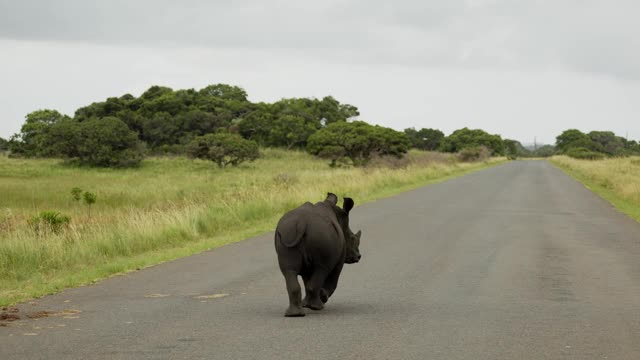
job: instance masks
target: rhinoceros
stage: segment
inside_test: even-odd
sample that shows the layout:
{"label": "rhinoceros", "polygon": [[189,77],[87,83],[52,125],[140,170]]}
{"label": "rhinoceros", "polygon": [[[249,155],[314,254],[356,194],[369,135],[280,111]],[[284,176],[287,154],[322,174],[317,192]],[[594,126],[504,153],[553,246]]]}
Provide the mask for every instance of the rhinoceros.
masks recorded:
{"label": "rhinoceros", "polygon": [[[303,306],[314,310],[321,310],[335,290],[344,264],[357,263],[361,258],[359,251],[361,231],[354,235],[349,226],[349,211],[354,207],[354,201],[350,198],[344,198],[343,208],[337,206],[337,196],[329,192],[327,197],[324,201],[314,204],[307,202],[299,207],[288,212],[279,220],[275,233],[275,248],[277,253],[279,266],[284,277],[289,298],[289,306],[285,313],[287,317],[304,316]],[[305,289],[305,299],[301,299],[301,290],[297,275],[302,277]]]}

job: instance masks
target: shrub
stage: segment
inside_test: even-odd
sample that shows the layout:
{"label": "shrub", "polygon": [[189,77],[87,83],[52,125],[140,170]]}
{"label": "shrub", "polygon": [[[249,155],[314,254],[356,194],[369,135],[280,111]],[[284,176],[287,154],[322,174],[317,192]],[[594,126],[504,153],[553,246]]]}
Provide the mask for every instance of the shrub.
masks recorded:
{"label": "shrub", "polygon": [[92,119],[80,122],[72,120],[62,121],[52,126],[47,137],[47,147],[51,152],[62,156],[81,165],[86,165],[98,167],[131,167],[139,165],[143,158],[145,150],[143,143],[139,141],[136,133],[130,130],[123,121],[115,117],[107,117],[100,119]]}
{"label": "shrub", "polygon": [[439,147],[440,151],[457,153],[455,152],[461,152],[467,148],[472,148],[482,146],[489,150],[489,154],[498,155],[505,155],[505,144],[500,135],[490,134],[483,130],[479,129],[470,129],[465,127],[461,129],[456,130],[451,134],[443,139]]}
{"label": "shrub", "polygon": [[89,218],[91,215],[91,209],[92,205],[96,202],[97,198],[97,197],[94,193],[88,192],[84,192],[83,197],[84,202],[88,207],[88,212]]}
{"label": "shrub", "polygon": [[308,140],[307,149],[311,154],[330,159],[332,166],[337,166],[339,160],[346,156],[355,165],[366,165],[373,155],[383,156],[388,155],[400,158],[409,150],[410,142],[405,134],[392,129],[368,124],[362,121],[353,122],[339,122],[333,123],[311,135]]}
{"label": "shrub", "polygon": [[565,154],[570,157],[578,159],[595,160],[599,160],[604,158],[605,154],[593,151],[588,149],[584,147],[578,147],[576,148],[571,148],[566,151]]}
{"label": "shrub", "polygon": [[245,161],[253,161],[259,157],[259,151],[257,143],[253,141],[244,139],[240,135],[227,133],[216,133],[197,137],[187,145],[187,153],[190,157],[210,160],[214,162],[221,168],[229,165],[236,166]]}
{"label": "shrub", "polygon": [[478,146],[474,147],[465,148],[458,153],[458,159],[463,162],[469,162],[484,161],[490,157],[490,153],[489,149],[484,146]]}
{"label": "shrub", "polygon": [[62,228],[67,226],[70,222],[71,218],[68,216],[63,215],[58,212],[54,211],[43,211],[37,215],[33,216],[28,222],[31,227],[38,233],[49,230],[57,234]]}
{"label": "shrub", "polygon": [[82,189],[78,187],[74,187],[71,191],[72,199],[77,202],[81,199]]}

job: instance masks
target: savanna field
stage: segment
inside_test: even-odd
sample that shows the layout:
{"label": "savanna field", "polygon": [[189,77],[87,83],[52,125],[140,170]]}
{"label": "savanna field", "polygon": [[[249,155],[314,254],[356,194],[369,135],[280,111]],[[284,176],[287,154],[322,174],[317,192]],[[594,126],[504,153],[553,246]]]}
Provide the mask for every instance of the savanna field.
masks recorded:
{"label": "savanna field", "polygon": [[[71,286],[86,284],[111,275],[159,263],[236,241],[271,230],[284,212],[306,201],[321,201],[328,191],[355,198],[357,204],[503,162],[501,157],[478,163],[459,163],[453,155],[412,151],[402,160],[375,160],[366,168],[330,168],[326,162],[302,152],[262,149],[262,159],[236,167],[220,169],[209,161],[180,158],[146,158],[139,168],[119,169],[76,167],[63,164],[60,160],[0,158],[0,304],[4,305],[49,293]],[[56,227],[47,226],[35,218],[44,211],[69,218],[69,222]],[[72,191],[75,187],[94,194],[97,201],[93,204],[73,200]]]}

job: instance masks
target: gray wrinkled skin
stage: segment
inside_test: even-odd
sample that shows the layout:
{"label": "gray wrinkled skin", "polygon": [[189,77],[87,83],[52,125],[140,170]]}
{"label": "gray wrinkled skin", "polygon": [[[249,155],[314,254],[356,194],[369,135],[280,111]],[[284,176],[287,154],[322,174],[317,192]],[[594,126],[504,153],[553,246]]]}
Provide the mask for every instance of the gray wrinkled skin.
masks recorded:
{"label": "gray wrinkled skin", "polygon": [[[289,306],[284,316],[305,316],[303,306],[314,310],[321,310],[335,290],[344,264],[357,263],[360,259],[359,247],[361,231],[354,235],[349,226],[349,212],[355,204],[351,198],[344,198],[343,208],[337,207],[337,196],[330,192],[324,201],[313,204],[308,202],[299,207],[288,212],[279,220],[275,233],[275,247],[278,257],[279,267],[285,279],[287,291],[289,296]],[[298,274],[302,277],[305,289],[305,297],[303,300],[300,285],[297,278]]]}

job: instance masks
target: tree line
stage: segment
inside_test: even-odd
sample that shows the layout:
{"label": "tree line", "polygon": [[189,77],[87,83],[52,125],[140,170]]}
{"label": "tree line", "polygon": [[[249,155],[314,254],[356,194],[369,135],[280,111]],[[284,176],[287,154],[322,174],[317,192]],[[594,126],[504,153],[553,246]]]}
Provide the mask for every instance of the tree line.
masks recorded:
{"label": "tree line", "polygon": [[614,157],[636,155],[640,155],[640,144],[636,141],[617,136],[612,131],[592,131],[588,133],[584,133],[576,129],[570,129],[565,131],[556,138],[556,153],[563,154],[576,158],[593,160],[600,159],[607,157]]}
{"label": "tree line", "polygon": [[461,128],[446,137],[441,130],[425,128],[417,130],[410,128],[400,131],[355,120],[359,115],[358,107],[342,103],[330,96],[321,99],[309,98],[289,98],[270,103],[251,103],[244,89],[226,84],[214,84],[198,90],[192,89],[174,90],[167,87],[153,86],[138,97],[128,94],[118,97],[112,97],[77,109],[72,117],[51,109],[37,110],[27,115],[19,133],[14,135],[8,140],[0,139],[0,150],[9,151],[11,156],[64,158],[68,161],[94,166],[111,167],[137,166],[147,154],[181,154],[214,161],[220,167],[237,165],[244,161],[253,160],[259,156],[259,147],[280,147],[288,149],[303,149],[314,155],[329,159],[333,165],[345,160],[354,165],[365,165],[373,155],[402,157],[410,148],[433,151],[474,154],[484,151],[492,155],[515,157],[520,156],[548,156],[558,153],[574,156],[599,157],[640,153],[637,142],[624,139],[603,131],[584,134],[576,130],[568,130],[559,136],[555,147],[549,146],[530,151],[517,141],[503,138],[480,129]]}

